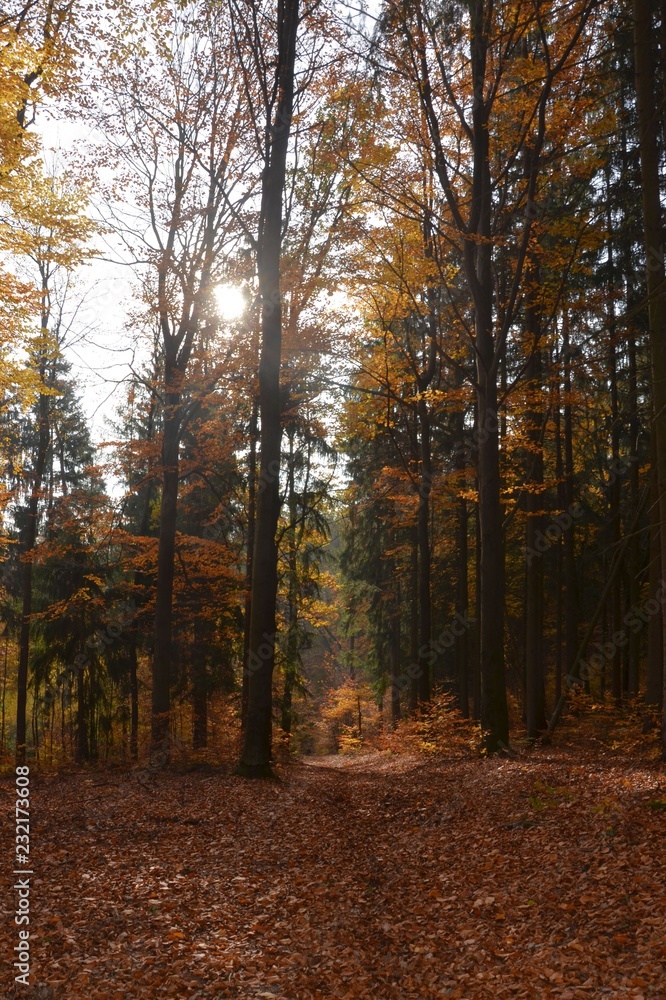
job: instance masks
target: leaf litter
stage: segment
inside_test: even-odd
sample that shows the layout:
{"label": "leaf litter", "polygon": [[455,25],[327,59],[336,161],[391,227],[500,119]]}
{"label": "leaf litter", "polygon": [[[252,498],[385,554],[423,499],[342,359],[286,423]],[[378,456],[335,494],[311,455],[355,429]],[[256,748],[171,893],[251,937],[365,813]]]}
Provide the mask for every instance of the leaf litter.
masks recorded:
{"label": "leaf litter", "polygon": [[[154,774],[148,782],[136,771],[36,773],[32,798],[31,990],[14,984],[9,962],[4,967],[0,995],[47,999],[236,998],[414,1000],[429,998],[658,998],[666,996],[666,815],[652,804],[666,800],[666,768],[658,762],[587,741],[571,741],[506,758],[482,760],[387,752],[300,760],[282,768],[280,782],[251,782],[216,771]],[[2,897],[1,946],[8,957],[17,941],[11,874],[7,873]],[[1,823],[8,870],[13,839],[12,819],[4,808]],[[0,801],[10,804],[11,779],[2,778]]]}

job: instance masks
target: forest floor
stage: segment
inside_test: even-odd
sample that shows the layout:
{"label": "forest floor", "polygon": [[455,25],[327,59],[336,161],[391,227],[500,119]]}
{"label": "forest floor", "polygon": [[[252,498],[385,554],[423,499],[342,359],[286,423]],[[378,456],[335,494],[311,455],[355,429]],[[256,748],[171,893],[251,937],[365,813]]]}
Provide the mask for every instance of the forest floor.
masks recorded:
{"label": "forest floor", "polygon": [[[500,998],[666,997],[666,767],[636,748],[616,745],[606,724],[581,734],[572,719],[550,746],[519,752],[513,760],[380,753],[304,759],[282,768],[280,782],[251,782],[213,769],[154,775],[141,771],[102,770],[36,774],[32,780],[30,945],[33,988],[15,987],[9,964],[3,961],[1,997],[126,1000],[148,998],[367,998],[371,1000],[424,1000],[437,997]],[[4,860],[0,936],[4,959],[17,942],[11,872],[14,839],[12,778],[0,780],[0,831]]]}

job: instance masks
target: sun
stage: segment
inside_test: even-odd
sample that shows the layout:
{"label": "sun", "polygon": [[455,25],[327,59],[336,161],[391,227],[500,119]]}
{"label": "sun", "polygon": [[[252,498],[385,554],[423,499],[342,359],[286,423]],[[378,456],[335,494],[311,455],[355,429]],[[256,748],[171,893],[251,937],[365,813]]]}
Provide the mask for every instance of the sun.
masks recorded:
{"label": "sun", "polygon": [[247,308],[247,301],[243,290],[241,287],[229,284],[223,284],[217,286],[214,291],[218,313],[225,322],[231,322],[240,318]]}

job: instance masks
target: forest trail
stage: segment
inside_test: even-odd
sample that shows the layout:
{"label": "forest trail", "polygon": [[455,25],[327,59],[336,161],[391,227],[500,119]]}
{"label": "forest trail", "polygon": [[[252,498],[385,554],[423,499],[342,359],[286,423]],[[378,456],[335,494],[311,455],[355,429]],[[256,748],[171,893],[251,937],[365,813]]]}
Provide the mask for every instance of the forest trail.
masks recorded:
{"label": "forest trail", "polygon": [[[666,775],[663,765],[587,744],[543,748],[510,760],[441,759],[433,756],[372,754],[306,759],[283,768],[280,782],[250,782],[212,770],[151,776],[141,772],[93,771],[34,777],[32,843],[34,874],[31,887],[32,967],[38,986],[16,996],[76,1000],[237,998],[411,1000],[444,997],[484,1000],[498,998],[663,997],[666,993]],[[11,882],[6,874],[2,899],[3,955],[12,953]],[[0,783],[3,845],[12,843],[9,778]],[[14,997],[10,972],[5,964],[0,996]]]}

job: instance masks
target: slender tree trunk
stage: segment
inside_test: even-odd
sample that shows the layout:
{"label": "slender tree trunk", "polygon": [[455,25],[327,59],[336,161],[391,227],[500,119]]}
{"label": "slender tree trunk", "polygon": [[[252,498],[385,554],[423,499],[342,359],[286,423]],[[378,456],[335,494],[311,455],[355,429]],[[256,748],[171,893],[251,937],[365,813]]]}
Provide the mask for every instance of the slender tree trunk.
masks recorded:
{"label": "slender tree trunk", "polygon": [[162,492],[160,510],[154,644],[152,675],[152,740],[151,753],[155,760],[163,764],[168,763],[170,755],[170,734],[173,604],[173,594],[178,496],[180,431],[181,415],[180,373],[167,363],[165,370],[166,395],[164,413],[162,456]]}
{"label": "slender tree trunk", "polygon": [[393,616],[391,620],[391,643],[390,647],[391,667],[391,729],[395,728],[401,717],[400,698],[400,608],[398,607],[393,610]]}
{"label": "slender tree trunk", "polygon": [[[657,488],[659,503],[660,543],[662,574],[666,565],[666,277],[664,265],[664,238],[660,192],[659,155],[657,135],[660,120],[657,111],[658,100],[652,41],[653,29],[650,3],[646,0],[633,0],[636,92],[639,129],[639,148],[641,167],[641,182],[646,261],[654,420],[653,431],[656,437],[657,461]],[[662,695],[662,755],[666,760],[666,698]],[[666,654],[666,615],[662,615],[662,652]],[[666,670],[662,668],[663,685],[666,685]]]}
{"label": "slender tree trunk", "polygon": [[76,758],[79,763],[88,760],[90,756],[90,751],[88,739],[87,717],[86,704],[86,694],[85,671],[84,667],[79,667],[77,674],[77,706],[76,729]]}
{"label": "slender tree trunk", "polygon": [[[31,494],[29,499],[22,548],[21,583],[22,597],[21,624],[19,642],[19,657],[17,687],[16,759],[19,764],[25,762],[26,746],[26,723],[28,672],[30,645],[30,622],[32,611],[32,571],[37,535],[39,503],[50,437],[49,416],[49,396],[40,393],[38,408],[38,422],[39,426],[37,451],[32,476]],[[46,369],[46,362],[40,364],[40,377],[44,380]]]}
{"label": "slender tree trunk", "polygon": [[[562,535],[559,535],[557,546],[556,575],[556,627],[555,650],[555,701],[559,702],[562,692],[562,663],[563,617],[564,606],[563,597],[563,576],[564,548]],[[558,505],[562,511],[566,507],[561,432],[561,387],[560,378],[558,373],[555,391],[555,440],[556,462],[557,497]],[[560,367],[556,359],[556,369]]]}
{"label": "slender tree trunk", "polygon": [[478,396],[479,428],[479,504],[481,552],[480,557],[480,614],[481,725],[484,732],[486,749],[491,753],[509,745],[509,731],[504,658],[504,575],[502,511],[500,500],[500,488],[497,389],[493,376],[488,377],[481,361],[477,373],[481,387]]}
{"label": "slender tree trunk", "polygon": [[6,702],[7,675],[8,657],[9,633],[9,628],[5,624],[5,644],[3,670],[2,697],[2,717],[0,733],[0,759],[4,753],[5,745]]}
{"label": "slender tree trunk", "polygon": [[282,239],[282,204],[285,185],[287,152],[294,94],[294,73],[300,0],[284,0],[278,7],[278,47],[276,73],[278,104],[275,119],[271,124],[268,156],[263,175],[257,264],[260,297],[262,302],[261,351],[259,370],[261,427],[260,436],[260,473],[258,486],[252,583],[252,602],[250,628],[248,711],[239,773],[248,777],[271,776],[272,686],[275,646],[277,585],[278,581],[276,533],[280,504],[279,486],[281,427],[280,398],[281,330],[280,267]]}
{"label": "slender tree trunk", "polygon": [[91,665],[88,669],[88,684],[87,688],[88,700],[87,714],[89,741],[89,758],[96,761],[98,757],[98,722],[96,705],[97,699],[93,690],[94,679]]}
{"label": "slender tree trunk", "polygon": [[[628,363],[628,393],[627,397],[629,444],[629,510],[633,512],[640,502],[639,477],[640,464],[638,451],[641,422],[640,418],[637,358],[637,325],[633,318],[641,308],[640,295],[635,276],[635,246],[634,239],[635,227],[631,225],[631,232],[626,234],[627,224],[621,246],[621,268],[626,284],[626,307],[629,318],[626,331]],[[628,580],[628,608],[634,608],[640,601],[640,579],[643,559],[642,544],[647,535],[639,531],[635,536],[628,550],[627,560]],[[628,662],[628,683],[630,695],[637,696],[640,686],[641,637],[639,633],[630,630],[627,650]],[[628,143],[628,127],[621,128],[622,172],[627,179],[626,187],[627,193],[640,186],[640,177],[637,163],[629,156]],[[627,95],[627,81],[622,74],[621,96],[623,109],[631,106],[631,97]],[[662,25],[662,37],[666,37],[666,25]]]}
{"label": "slender tree trunk", "polygon": [[[527,416],[527,436],[530,447],[528,452],[526,545],[527,551],[526,580],[526,640],[525,653],[526,675],[526,718],[528,738],[535,739],[546,729],[544,665],[544,569],[542,556],[536,549],[537,535],[544,530],[544,518],[541,512],[543,505],[543,455],[542,434],[543,414],[537,407],[537,398],[543,397],[541,349],[534,346],[528,372],[528,392],[531,396]],[[528,315],[528,326],[533,342],[538,336],[535,317]]]}
{"label": "slender tree trunk", "polygon": [[419,485],[418,526],[419,569],[419,639],[420,669],[418,677],[418,700],[422,703],[430,702],[431,694],[430,661],[429,653],[431,646],[431,556],[430,533],[430,500],[432,477],[430,427],[430,420],[426,401],[422,397],[418,405],[420,434],[421,472]]}
{"label": "slender tree trunk", "polygon": [[[463,621],[467,621],[468,611],[468,541],[467,537],[468,525],[467,500],[462,496],[458,498],[456,514],[457,520],[456,530],[457,534],[457,568],[456,591],[456,613]],[[459,693],[458,704],[459,710],[464,718],[469,718],[469,700],[470,696],[467,630],[457,637],[455,646],[456,666]]]}
{"label": "slender tree trunk", "polygon": [[207,746],[208,726],[208,673],[203,653],[203,643],[199,634],[200,629],[195,618],[194,646],[192,663],[193,725],[192,745],[194,750],[201,750]]}
{"label": "slender tree trunk", "polygon": [[[575,548],[576,543],[575,522],[564,533],[564,558],[566,587],[565,594],[565,638],[567,673],[573,676],[577,670],[576,661],[578,649],[578,593]],[[564,385],[564,496],[567,510],[571,512],[574,506],[575,488],[575,474],[573,454],[572,385],[568,317],[565,313],[563,325]]]}
{"label": "slender tree trunk", "polygon": [[[467,501],[464,495],[466,480],[467,451],[464,443],[465,437],[464,412],[462,409],[456,416],[455,421],[457,446],[455,452],[456,485],[458,492],[456,504],[456,589],[455,612],[463,621],[467,620],[469,608],[469,565],[468,524],[469,514]],[[468,719],[470,712],[470,681],[468,629],[456,639],[454,650],[458,688],[458,707],[463,717]],[[463,379],[462,373],[457,373],[456,378],[456,387],[462,387]]]}
{"label": "slender tree trunk", "polygon": [[[656,436],[653,431],[651,442],[650,496],[649,511],[649,543],[648,598],[654,598],[661,586],[662,579],[659,516],[659,506],[657,490]],[[662,610],[651,616],[648,625],[648,651],[646,693],[646,701],[648,705],[660,707],[662,703],[663,691],[663,635]]]}
{"label": "slender tree trunk", "polygon": [[[145,574],[136,569],[133,576],[134,598],[133,620],[129,624],[129,682],[130,704],[130,758],[134,761],[138,760],[139,704],[138,661],[138,627],[137,616],[141,590],[146,581]],[[149,477],[146,487],[138,532],[139,537],[144,538],[149,534],[151,503],[154,489],[151,476],[152,470],[149,465],[148,471]],[[153,443],[156,399],[153,392],[148,413],[146,441]]]}
{"label": "slender tree trunk", "polygon": [[241,703],[241,725],[243,732],[247,721],[249,690],[249,675],[250,628],[252,599],[252,576],[253,554],[255,538],[256,498],[256,467],[258,423],[258,399],[255,392],[252,404],[252,411],[249,430],[250,440],[248,467],[248,515],[246,545],[246,559],[244,613],[243,673],[242,678]]}
{"label": "slender tree trunk", "polygon": [[295,675],[292,665],[287,664],[285,668],[285,674],[281,708],[281,727],[284,733],[290,735],[292,730],[293,712],[293,694]]}
{"label": "slender tree trunk", "polygon": [[390,727],[394,729],[401,717],[400,686],[399,682],[401,673],[401,629],[400,625],[401,603],[400,582],[396,579],[396,591],[391,614],[390,651]]}
{"label": "slender tree trunk", "polygon": [[134,623],[130,628],[129,643],[129,682],[130,704],[130,737],[129,741],[130,759],[134,761],[138,760],[139,699],[138,694],[138,658],[136,625]]}
{"label": "slender tree trunk", "polygon": [[[630,466],[629,475],[630,509],[635,510],[639,502],[639,468],[638,445],[640,426],[638,415],[638,397],[635,331],[632,327],[629,332],[629,456]],[[633,608],[638,604],[640,597],[641,547],[640,541],[641,535],[637,534],[629,550],[627,563],[629,576],[628,587],[628,607]],[[640,635],[630,631],[628,650],[629,664],[628,670],[629,678],[629,693],[633,696],[638,695],[640,686]]]}
{"label": "slender tree trunk", "polygon": [[481,604],[480,585],[481,541],[479,506],[477,501],[474,512],[475,544],[475,617],[476,621],[474,637],[474,654],[472,660],[473,673],[472,678],[474,718],[478,722],[481,718],[481,686],[480,653],[479,643],[480,639]]}
{"label": "slender tree trunk", "polygon": [[[621,536],[620,494],[621,490],[619,442],[620,444],[619,403],[617,376],[616,326],[614,295],[615,291],[615,279],[614,250],[611,236],[607,243],[609,274],[607,291],[609,312],[608,321],[608,368],[610,384],[611,408],[611,468],[609,482],[609,545],[613,555],[617,550]],[[613,653],[611,670],[612,682],[612,694],[617,704],[621,701],[623,691],[622,664],[622,649],[616,645]],[[611,622],[613,633],[621,630],[622,609],[621,592],[621,578],[619,574],[611,594],[610,604],[611,610]],[[612,222],[609,206],[607,221],[610,233]],[[610,207],[609,179],[607,175],[607,200]]]}
{"label": "slender tree trunk", "polygon": [[472,128],[474,152],[472,230],[481,240],[466,237],[464,247],[465,273],[474,303],[479,444],[478,451],[479,506],[481,549],[480,572],[480,614],[481,722],[486,750],[490,753],[509,746],[509,731],[504,652],[504,575],[503,520],[500,493],[500,431],[498,405],[497,364],[493,324],[494,285],[492,267],[491,223],[492,201],[488,123],[489,107],[483,99],[488,51],[487,12],[483,0],[475,0],[470,9],[472,26],[471,63],[475,97],[472,112]]}
{"label": "slender tree trunk", "polygon": [[[411,531],[412,536],[411,540],[410,587],[410,663],[420,669],[422,665],[418,657],[419,641],[419,590],[418,583],[419,579],[418,570],[419,553],[418,542],[418,526],[414,525]],[[419,685],[418,674],[414,673],[410,678],[409,701],[409,710],[411,715],[417,710]]]}
{"label": "slender tree trunk", "polygon": [[298,605],[297,550],[296,534],[297,524],[297,508],[294,475],[294,456],[293,435],[289,434],[288,480],[288,506],[289,510],[288,553],[288,596],[286,649],[284,685],[281,710],[281,727],[285,733],[290,734],[292,730],[292,718],[293,691],[295,683],[299,651],[298,628]]}

